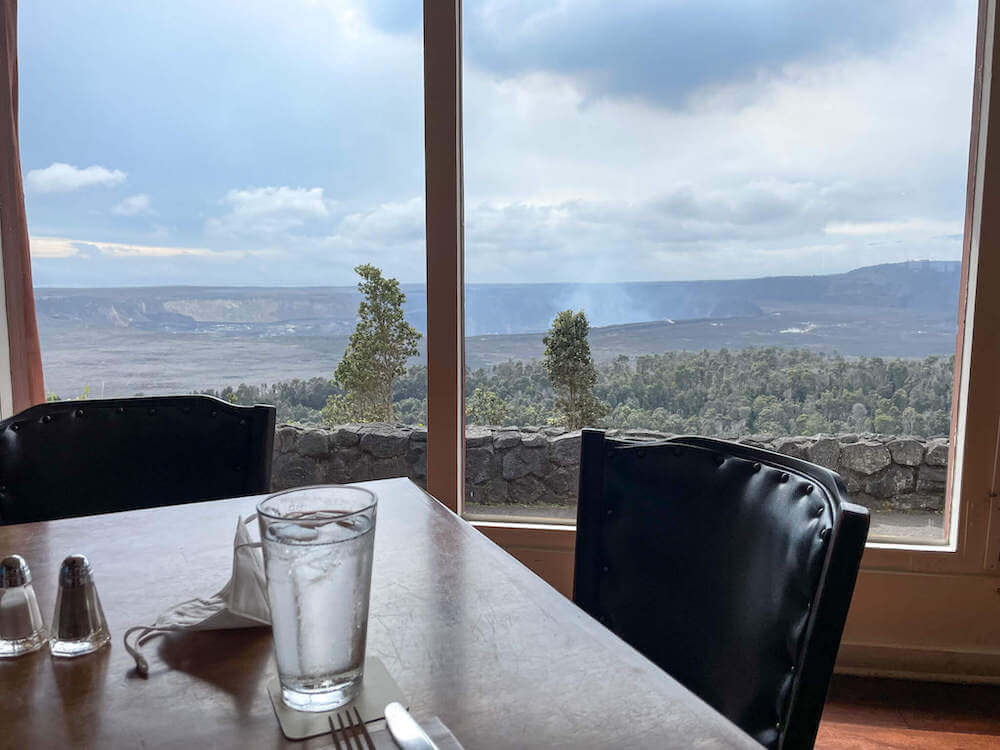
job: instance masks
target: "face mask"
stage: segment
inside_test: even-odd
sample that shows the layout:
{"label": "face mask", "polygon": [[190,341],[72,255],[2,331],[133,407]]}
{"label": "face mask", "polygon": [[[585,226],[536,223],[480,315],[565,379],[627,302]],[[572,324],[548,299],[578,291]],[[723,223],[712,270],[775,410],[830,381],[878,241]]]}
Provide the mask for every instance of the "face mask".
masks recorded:
{"label": "face mask", "polygon": [[[198,598],[183,602],[162,613],[152,625],[131,627],[124,635],[124,647],[135,658],[137,671],[143,675],[148,675],[148,663],[139,650],[152,637],[166,632],[270,626],[270,614],[266,591],[266,583],[259,542],[252,542],[246,525],[256,521],[255,514],[238,521],[234,542],[232,578],[218,593],[207,599]],[[130,636],[136,633],[134,646],[129,642]]]}

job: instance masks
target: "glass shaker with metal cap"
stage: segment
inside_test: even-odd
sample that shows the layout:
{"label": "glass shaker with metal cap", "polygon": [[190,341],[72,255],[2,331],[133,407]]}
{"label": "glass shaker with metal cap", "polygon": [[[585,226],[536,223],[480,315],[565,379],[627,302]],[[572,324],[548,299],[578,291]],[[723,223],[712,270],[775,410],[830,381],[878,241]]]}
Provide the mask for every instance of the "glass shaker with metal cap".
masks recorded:
{"label": "glass shaker with metal cap", "polygon": [[0,657],[13,657],[35,651],[42,647],[48,639],[32,584],[30,571],[24,558],[15,554],[0,560]]}
{"label": "glass shaker with metal cap", "polygon": [[53,656],[62,657],[80,656],[97,650],[110,642],[110,634],[94,581],[91,565],[84,555],[77,554],[66,557],[60,569],[57,598],[52,623],[52,637],[50,643],[50,650]]}

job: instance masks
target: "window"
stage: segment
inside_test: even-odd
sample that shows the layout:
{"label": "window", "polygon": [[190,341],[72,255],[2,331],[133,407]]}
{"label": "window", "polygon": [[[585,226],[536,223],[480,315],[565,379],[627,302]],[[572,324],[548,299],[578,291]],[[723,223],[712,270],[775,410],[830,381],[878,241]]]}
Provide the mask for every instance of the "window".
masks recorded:
{"label": "window", "polygon": [[[910,271],[940,281],[937,287],[923,287],[925,296],[936,296],[942,311],[957,309],[958,362],[950,421],[951,488],[938,524],[928,524],[928,534],[902,539],[888,535],[872,542],[866,552],[840,654],[840,669],[865,672],[983,678],[998,674],[996,655],[1000,649],[993,611],[996,600],[996,572],[1000,567],[1000,507],[997,503],[997,450],[1000,395],[994,374],[1000,369],[1000,305],[990,293],[1000,279],[1000,255],[991,249],[1000,241],[1000,214],[990,209],[1000,201],[998,150],[993,142],[1000,138],[1000,117],[991,116],[990,103],[993,78],[1000,75],[1000,56],[995,54],[996,0],[980,1],[968,181],[963,182],[965,148],[959,141],[968,137],[971,18],[974,10],[969,2],[933,3],[917,9],[908,4],[858,4],[845,10],[843,4],[818,4],[808,12],[768,16],[775,6],[762,3],[749,23],[724,35],[730,14],[711,13],[711,4],[702,4],[691,18],[693,44],[671,47],[658,44],[654,55],[644,40],[657,37],[653,23],[637,27],[633,34],[620,31],[639,14],[645,20],[656,16],[647,9],[633,11],[628,4],[616,6],[614,14],[601,16],[603,6],[593,5],[589,24],[570,14],[581,6],[524,7],[502,3],[466,3],[465,103],[462,99],[461,2],[428,2],[423,10],[425,191],[427,251],[427,412],[429,431],[426,460],[428,490],[452,509],[463,510],[463,498],[471,515],[483,514],[496,520],[476,521],[477,526],[567,594],[571,590],[574,530],[571,523],[561,523],[553,508],[531,517],[496,507],[510,502],[509,486],[497,484],[494,494],[489,481],[475,480],[476,464],[471,460],[465,473],[463,346],[469,349],[470,421],[493,421],[496,407],[488,396],[475,397],[475,386],[490,386],[491,372],[475,373],[484,366],[481,337],[492,336],[492,355],[502,363],[524,349],[529,339],[536,359],[543,353],[539,335],[550,324],[553,298],[557,309],[587,309],[590,325],[600,329],[613,325],[602,317],[615,298],[607,293],[596,296],[606,307],[590,305],[579,297],[563,298],[556,289],[560,242],[588,250],[587,259],[605,262],[606,277],[590,279],[605,292],[629,281],[699,280],[716,284],[789,273],[804,249],[815,265],[797,273],[803,277],[835,276],[856,267],[850,261],[858,252],[872,254],[858,265],[878,261],[905,263],[911,258],[903,246],[897,258],[876,255],[894,249],[888,239],[924,239],[927,259],[962,261],[961,287],[947,279],[949,267],[924,264],[897,266],[901,279]],[[766,173],[787,166],[784,154],[797,154],[816,129],[830,129],[835,138],[804,152],[830,171],[854,168],[836,139],[857,136],[856,128],[873,126],[862,111],[825,106],[842,103],[875,87],[884,95],[866,100],[874,112],[913,91],[905,76],[876,76],[879,66],[890,65],[897,49],[920,42],[920,30],[936,23],[937,44],[927,48],[932,52],[911,62],[929,75],[918,84],[932,102],[944,93],[936,108],[923,103],[875,133],[862,168],[911,176],[906,191],[873,191],[835,205],[851,210],[832,218],[821,211],[835,198],[848,199],[851,194],[833,190],[807,206],[820,212],[814,228],[818,246],[787,245],[789,220],[799,216],[787,206],[803,195],[774,179],[761,181],[753,200],[740,203],[729,194],[747,181],[742,173],[759,153],[740,151],[739,140],[711,154],[681,147],[682,139],[668,140],[663,130],[655,130],[657,108],[688,106],[673,70],[683,70],[693,56],[722,39],[726,50],[766,52],[764,65],[754,68],[740,57],[735,68],[747,75],[740,86],[718,87],[718,96],[700,98],[696,103],[705,110],[717,109],[731,123],[733,106],[757,128],[754,132],[773,160],[763,165]],[[102,162],[103,156],[83,148],[79,155],[39,155],[34,150],[47,130],[65,129],[50,140],[66,153],[71,145],[89,144],[102,133],[83,138],[75,120],[81,115],[41,117],[43,101],[58,101],[57,93],[83,91],[79,98],[84,104],[94,93],[68,85],[46,98],[33,91],[30,45],[43,46],[41,10],[27,3],[22,10],[22,134],[25,172],[62,163],[72,165],[73,170],[58,169],[48,177],[86,172],[85,178],[116,179],[114,171],[124,172],[129,189],[138,182],[133,164]],[[705,236],[704,216],[723,215],[725,230],[747,226],[772,230],[753,233],[731,253],[715,254],[714,274],[697,274],[698,252],[651,254],[674,274],[651,273],[659,268],[638,264],[607,246],[608,229],[641,233],[641,239],[655,248],[678,222],[648,221],[636,209],[645,205],[642,191],[659,186],[658,158],[682,162],[676,172],[692,182],[691,192],[666,193],[672,199],[654,205],[669,218],[679,212],[696,210],[696,218],[680,225],[688,239],[709,247],[714,235]],[[69,259],[82,274],[59,284],[97,284],[85,276],[87,254],[106,264],[97,241],[142,247],[187,247],[181,244],[153,243],[136,235],[107,236],[83,235],[108,219],[116,202],[144,192],[150,194],[152,209],[159,212],[171,204],[157,202],[149,187],[140,184],[113,201],[91,206],[64,225],[56,202],[46,206],[29,193],[33,234],[52,241],[35,242],[36,274],[49,260]],[[317,36],[341,33],[346,29],[364,32],[366,41],[379,41],[365,53],[395,47],[413,52],[398,66],[360,80],[391,86],[411,79],[420,50],[414,17],[384,10],[392,6],[372,5],[339,15],[335,24],[307,23]],[[794,84],[816,64],[816,57],[791,65],[787,61],[802,53],[802,46],[778,43],[782,34],[819,55],[833,55],[839,62],[827,69],[832,81],[855,70],[846,60],[854,53],[869,61],[872,73],[837,91],[848,99],[819,96],[795,98]],[[737,319],[759,317],[755,308],[736,305],[726,296],[721,307],[707,307],[693,355],[677,354],[673,377],[689,383],[706,371],[686,367],[721,356],[721,349],[702,345],[706,336],[724,337]],[[493,432],[471,424],[467,452],[491,448],[502,472],[506,450],[536,450],[543,439],[546,462],[559,466],[551,444],[566,436],[545,434],[546,427],[558,432],[558,425],[538,425],[540,432],[506,429]],[[943,341],[949,325],[932,315],[926,320],[936,325],[913,329],[915,318],[899,317],[881,358],[886,373],[900,373],[891,360],[905,355],[892,347],[913,343],[917,330]],[[739,93],[764,93],[778,70],[778,91],[787,95],[788,119],[777,131],[767,128],[753,97],[731,101]],[[879,406],[886,417],[902,421],[907,404],[893,402],[896,389],[881,395],[888,403],[858,401],[867,410],[863,416],[852,407],[846,419],[870,419],[874,430]],[[471,320],[486,320],[485,328],[471,327],[463,338],[463,325],[470,326],[463,312],[463,172],[467,178],[468,198],[464,203],[469,228],[467,301]],[[812,316],[796,318],[772,332],[772,336],[815,337],[821,326]],[[352,133],[361,144],[388,130],[391,136],[378,141],[388,148],[410,131],[394,122],[373,134],[351,130],[349,118],[336,124]],[[603,357],[598,335],[590,339],[598,370],[629,367],[633,382],[641,365],[632,353],[627,362]],[[228,181],[202,202],[215,213],[197,216],[194,224],[203,229],[205,220],[227,214]],[[732,133],[711,119],[681,131],[696,142],[716,133],[722,145]],[[783,393],[761,403],[754,419],[779,420],[784,405],[797,402]],[[694,78],[700,87],[724,74],[726,56],[715,55]],[[819,25],[813,15],[822,18],[828,31],[823,44],[813,44],[807,35],[787,36],[787,24],[804,29]],[[556,133],[546,129],[550,121],[536,116],[540,89],[550,100],[542,103],[561,112]],[[740,271],[744,256],[759,252],[761,242],[769,249],[763,256],[767,270],[761,273]],[[272,138],[265,145],[276,152],[306,150],[310,159],[316,154],[298,140]],[[409,190],[393,189],[377,197],[375,192],[360,195],[372,205],[408,199]],[[886,288],[873,284],[857,292],[846,307],[856,311]],[[796,347],[776,347],[771,356],[776,365],[796,356],[807,364],[814,362],[812,350],[801,353],[788,352]],[[618,324],[618,328],[650,343],[658,341],[641,320]],[[577,185],[612,192],[613,199],[594,209],[595,196],[568,192]],[[49,55],[65,67],[90,64],[90,47],[76,55]],[[914,482],[924,464],[940,469],[941,448],[932,455],[925,443]],[[961,224],[962,191],[967,183],[963,246],[959,259],[955,223]],[[510,481],[533,460],[529,454],[508,459]],[[813,301],[797,282],[782,290],[776,301],[787,305],[796,293]],[[51,32],[55,40],[73,50],[70,28],[56,25]],[[617,78],[599,69],[602,58],[623,58]],[[292,177],[283,181],[273,178],[271,185],[318,187],[319,182]],[[659,86],[660,102],[643,101],[639,83]],[[85,199],[82,186],[70,193],[47,192],[45,200]],[[573,47],[591,39],[606,39],[608,44],[585,55]],[[731,374],[742,350],[729,345],[727,366],[711,371]],[[476,305],[491,297],[498,312],[491,321]],[[271,259],[259,266],[272,275],[287,271],[279,260]],[[64,2],[64,17],[80,20],[79,13],[95,13]],[[643,360],[643,375],[656,380],[658,360]],[[708,180],[710,202],[693,189],[695,180]],[[915,132],[924,133],[923,148],[903,148]],[[535,315],[535,330],[516,335],[516,326]],[[592,166],[599,157],[617,166],[603,175]],[[717,407],[718,434],[734,426]],[[870,23],[871,34],[859,33],[855,20],[859,13]],[[535,295],[520,294],[516,286],[548,281],[549,286],[534,285]],[[601,389],[599,377],[594,394],[611,405],[612,391]],[[326,79],[312,78],[321,107]],[[266,40],[280,30],[283,18],[274,17]],[[522,368],[529,393],[537,372]],[[889,205],[913,210],[893,220]],[[658,137],[649,148],[637,149],[654,129]],[[467,169],[463,169],[463,110],[465,114]],[[901,310],[918,310],[929,301],[913,298],[914,306],[901,305]],[[302,13],[321,14],[329,7],[310,4]],[[658,328],[671,331],[682,322],[656,321]],[[419,147],[411,144],[395,155],[405,167],[408,150]],[[149,254],[133,252],[126,260],[149,262]],[[663,75],[659,55],[668,55],[670,75]],[[267,11],[251,5],[250,18],[262,19]],[[586,95],[581,97],[569,83],[582,81]],[[407,99],[385,96],[380,103],[387,106]],[[932,382],[944,382],[939,360]],[[951,91],[942,85],[942,77],[958,82]],[[814,185],[791,183],[807,195]],[[239,179],[233,186],[256,186],[250,179]],[[115,93],[120,100],[133,92],[127,87]],[[153,152],[144,140],[135,153]],[[663,346],[660,355],[686,349]],[[114,13],[101,16],[103,26],[114,20]],[[163,258],[145,268],[166,268]],[[348,202],[358,190],[334,198]],[[545,36],[551,26],[560,26],[559,34]],[[545,478],[533,469],[519,475]],[[423,263],[423,254],[415,253],[410,262]],[[508,351],[495,345],[507,336]],[[177,200],[183,204],[194,198],[183,193]],[[940,168],[940,181],[930,180],[930,175]],[[364,212],[352,203],[350,216]],[[810,382],[805,377],[795,381],[796,388]],[[637,403],[629,407],[647,412],[645,404]],[[867,476],[877,479],[885,464]],[[164,108],[165,115],[175,116],[177,109]],[[333,212],[338,227],[346,219]],[[862,397],[872,383],[862,381]],[[927,124],[939,129],[927,137]],[[399,168],[394,175],[409,174],[408,168]],[[630,309],[646,312],[648,307],[632,305]],[[316,22],[320,15],[298,16]],[[868,334],[860,324],[856,328],[859,336]],[[897,452],[911,451],[912,447],[896,446]],[[383,228],[379,237],[396,236]],[[844,366],[856,361],[843,354]],[[216,40],[208,39],[203,47],[210,49]],[[471,488],[467,498],[462,492],[463,484]],[[857,442],[836,440],[839,447]],[[626,423],[622,428],[649,429]],[[131,129],[123,135],[140,139]],[[369,166],[358,161],[359,173]],[[838,242],[847,250],[835,253]],[[782,24],[767,22],[780,16]],[[624,110],[612,113],[612,104]],[[557,67],[555,75],[544,66]],[[323,269],[320,262],[308,269]],[[178,116],[170,124],[184,123]],[[887,380],[897,386],[894,374]],[[384,185],[398,185],[387,178]]]}
{"label": "window", "polygon": [[[946,492],[962,267],[962,244],[976,37],[976,3],[900,4],[819,5],[794,14],[783,4],[589,4],[523,6],[470,0],[464,4],[466,219],[466,395],[470,423],[505,428],[472,432],[467,453],[467,510],[473,518],[574,523],[577,443],[570,430],[586,424],[645,439],[693,433],[746,441],[828,466],[843,475],[852,499],[873,511],[872,540],[941,545],[949,542]],[[543,341],[562,310],[586,314],[594,372],[555,375],[545,366],[581,353]]]}
{"label": "window", "polygon": [[[992,82],[1000,73],[1000,57],[996,54],[997,18],[995,0],[981,0],[978,11],[978,31],[963,253],[963,284],[959,292],[959,365],[956,372],[951,477],[949,544],[872,542],[866,551],[838,659],[838,671],[940,679],[990,679],[1000,667],[995,656],[1000,645],[989,615],[996,603],[996,572],[1000,565],[1000,507],[997,503],[997,416],[1000,412],[1000,396],[994,375],[1000,368],[1000,306],[989,292],[1000,278],[1000,256],[991,250],[1000,238],[1000,222],[992,208],[999,200],[997,149],[989,147],[1000,135],[1000,119],[990,112]],[[475,525],[567,594],[571,591],[574,537],[573,526],[491,521]]]}
{"label": "window", "polygon": [[[359,299],[355,266],[373,264],[403,284],[408,322],[426,334],[420,19],[395,35],[380,30],[372,8],[311,3],[184,2],[124,9],[120,3],[21,3],[20,28],[22,151],[46,389],[54,397],[111,397],[208,391],[241,403],[276,403],[279,421],[313,426],[354,417],[323,409],[342,390],[330,381],[356,323]],[[396,383],[395,418],[408,424],[426,424],[424,339]]]}

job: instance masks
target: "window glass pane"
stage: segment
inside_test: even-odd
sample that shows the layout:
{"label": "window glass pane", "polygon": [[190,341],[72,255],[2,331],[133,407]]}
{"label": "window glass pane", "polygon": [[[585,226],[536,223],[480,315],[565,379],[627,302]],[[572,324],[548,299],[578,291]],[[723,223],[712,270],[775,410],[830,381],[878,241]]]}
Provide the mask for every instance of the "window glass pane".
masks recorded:
{"label": "window glass pane", "polygon": [[[853,499],[873,510],[872,538],[942,543],[969,140],[977,6],[973,0],[937,3],[793,2],[528,3],[469,0],[464,5],[467,395],[473,437],[468,449],[467,511],[480,517],[574,519],[578,444],[570,430],[584,424],[650,439],[683,432],[737,439],[830,466],[843,476]],[[546,367],[546,330],[554,360]],[[558,321],[560,346],[550,334]]]}
{"label": "window glass pane", "polygon": [[[405,321],[424,334],[424,262],[422,48],[419,8],[405,16],[362,2],[232,0],[137,3],[54,1],[20,4],[21,141],[46,389],[54,398],[105,397],[210,392],[240,403],[274,403],[280,421],[312,427],[380,418],[417,429],[382,428],[383,438],[361,445],[355,428],[334,441],[329,435],[285,430],[275,468],[275,485],[319,481],[344,481],[410,473],[420,479],[426,403],[423,339],[407,334],[390,358],[404,373],[359,358],[353,374],[337,370],[359,318],[358,265],[371,264],[403,285]],[[390,286],[379,291],[390,312],[399,301]],[[374,350],[386,351],[384,336]]]}

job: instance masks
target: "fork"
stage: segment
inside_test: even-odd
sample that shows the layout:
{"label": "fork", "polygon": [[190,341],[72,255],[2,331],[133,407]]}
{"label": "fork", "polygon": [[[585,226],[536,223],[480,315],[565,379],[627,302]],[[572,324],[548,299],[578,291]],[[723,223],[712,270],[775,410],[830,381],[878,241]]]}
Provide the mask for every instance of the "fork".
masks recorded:
{"label": "fork", "polygon": [[[338,711],[328,717],[331,729],[335,750],[343,748],[347,750],[375,750],[375,746],[365,724],[355,706],[348,710]],[[336,716],[337,724],[333,723]]]}

